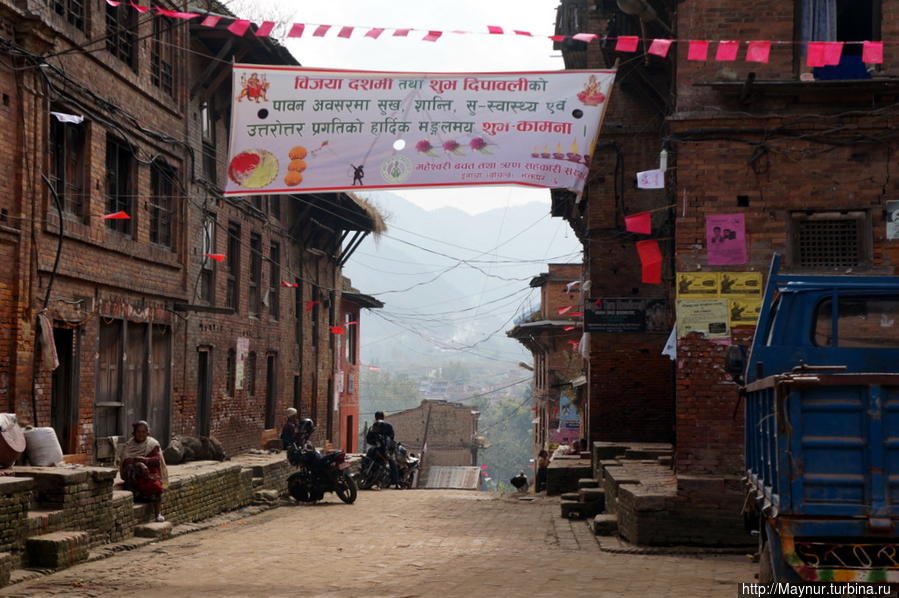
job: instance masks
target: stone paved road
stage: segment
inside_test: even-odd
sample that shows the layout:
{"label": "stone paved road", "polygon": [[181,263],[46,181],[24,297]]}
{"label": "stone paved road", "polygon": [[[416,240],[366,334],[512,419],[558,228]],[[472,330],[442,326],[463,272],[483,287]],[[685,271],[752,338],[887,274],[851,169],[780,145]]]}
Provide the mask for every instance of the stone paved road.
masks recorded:
{"label": "stone paved road", "polygon": [[138,596],[142,598],[241,597],[341,598],[346,597],[434,598],[565,597],[733,597],[737,581],[753,581],[754,566],[743,556],[710,557],[627,555],[602,553],[583,522],[560,520],[557,500],[540,498],[530,503],[483,493],[418,490],[363,492],[355,505],[344,505],[333,498],[314,506],[287,506],[208,530],[175,538],[0,590],[2,596],[32,597],[45,596]]}

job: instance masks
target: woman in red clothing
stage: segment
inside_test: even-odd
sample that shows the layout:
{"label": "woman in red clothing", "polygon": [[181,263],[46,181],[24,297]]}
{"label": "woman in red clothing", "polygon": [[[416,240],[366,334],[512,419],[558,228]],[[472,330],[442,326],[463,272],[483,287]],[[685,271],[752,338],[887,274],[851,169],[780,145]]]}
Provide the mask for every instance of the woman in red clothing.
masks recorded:
{"label": "woman in red clothing", "polygon": [[133,431],[132,436],[122,447],[120,473],[126,488],[133,492],[137,501],[152,503],[157,523],[165,520],[161,513],[161,495],[168,481],[167,471],[159,441],[149,436],[149,428],[147,422],[141,421],[132,424]]}

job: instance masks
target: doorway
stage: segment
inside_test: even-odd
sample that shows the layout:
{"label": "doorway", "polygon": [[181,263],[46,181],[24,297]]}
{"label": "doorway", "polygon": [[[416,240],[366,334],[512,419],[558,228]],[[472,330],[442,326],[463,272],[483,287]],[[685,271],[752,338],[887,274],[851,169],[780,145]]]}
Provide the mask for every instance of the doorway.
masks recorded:
{"label": "doorway", "polygon": [[346,452],[355,452],[354,442],[355,436],[354,419],[354,415],[348,415],[346,419],[346,439],[344,447]]}
{"label": "doorway", "polygon": [[196,430],[198,436],[210,436],[210,420],[212,404],[212,369],[211,348],[207,347],[200,347],[198,350],[198,365],[197,370],[198,380],[197,403],[197,425]]}
{"label": "doorway", "polygon": [[54,342],[56,347],[59,365],[52,373],[51,404],[51,418],[50,425],[55,431],[61,447],[66,454],[73,454],[77,452],[78,406],[78,336],[77,329],[69,328],[53,327],[53,334]]}

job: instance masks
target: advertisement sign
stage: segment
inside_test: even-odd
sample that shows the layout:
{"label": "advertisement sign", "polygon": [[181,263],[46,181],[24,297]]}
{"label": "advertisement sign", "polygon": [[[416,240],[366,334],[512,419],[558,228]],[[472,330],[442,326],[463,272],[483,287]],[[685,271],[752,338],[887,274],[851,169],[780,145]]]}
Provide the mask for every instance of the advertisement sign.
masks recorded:
{"label": "advertisement sign", "polygon": [[707,256],[709,265],[738,265],[747,263],[747,250],[745,234],[745,219],[743,214],[733,214],[729,215],[706,215]]}
{"label": "advertisement sign", "polygon": [[758,320],[762,302],[761,298],[735,298],[730,300],[730,325],[735,326],[744,325],[755,326]]}
{"label": "advertisement sign", "polygon": [[729,303],[727,299],[677,299],[677,334],[680,339],[693,331],[703,333],[707,339],[726,338],[730,337],[729,318]]}
{"label": "advertisement sign", "polygon": [[249,349],[249,338],[243,337],[238,337],[236,341],[235,360],[235,377],[234,388],[241,391],[244,387],[245,369],[245,364]]}
{"label": "advertisement sign", "polygon": [[590,332],[612,333],[625,332],[666,332],[670,325],[667,300],[660,298],[629,298],[588,298],[585,312],[585,331]]}
{"label": "advertisement sign", "polygon": [[888,240],[894,240],[899,239],[899,201],[895,200],[885,201],[886,213],[886,235]]}
{"label": "advertisement sign", "polygon": [[232,120],[225,195],[291,194],[347,190],[478,185],[519,185],[582,191],[615,74],[614,70],[501,73],[405,73],[311,69],[295,67],[234,64],[233,71]]}
{"label": "advertisement sign", "polygon": [[721,272],[719,280],[719,293],[721,297],[750,297],[761,298],[763,289],[761,272]]}
{"label": "advertisement sign", "polygon": [[678,272],[676,275],[676,281],[677,297],[682,298],[713,298],[718,296],[719,288],[719,272]]}

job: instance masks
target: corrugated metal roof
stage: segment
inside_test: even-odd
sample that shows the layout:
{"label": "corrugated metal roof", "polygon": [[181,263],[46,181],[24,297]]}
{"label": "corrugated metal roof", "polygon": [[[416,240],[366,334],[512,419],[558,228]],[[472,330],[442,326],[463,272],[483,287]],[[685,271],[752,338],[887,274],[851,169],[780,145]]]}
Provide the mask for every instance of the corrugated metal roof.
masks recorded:
{"label": "corrugated metal roof", "polygon": [[469,466],[433,466],[428,469],[427,483],[425,487],[431,489],[457,489],[478,490],[480,479],[480,468]]}

